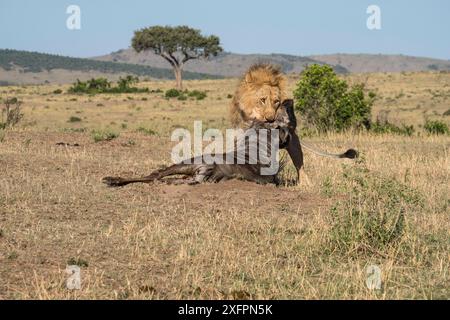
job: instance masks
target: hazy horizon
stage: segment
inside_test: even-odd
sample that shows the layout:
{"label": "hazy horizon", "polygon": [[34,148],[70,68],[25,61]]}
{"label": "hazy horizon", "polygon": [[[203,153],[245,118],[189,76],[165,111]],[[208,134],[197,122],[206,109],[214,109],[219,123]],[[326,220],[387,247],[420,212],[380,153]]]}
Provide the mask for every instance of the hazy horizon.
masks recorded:
{"label": "hazy horizon", "polygon": [[[450,29],[450,20],[446,17],[450,9],[450,2],[443,0],[420,1],[352,0],[338,2],[321,0],[312,2],[288,0],[276,1],[232,1],[212,3],[206,0],[198,0],[194,3],[177,0],[167,3],[153,3],[149,1],[133,0],[111,3],[105,0],[88,1],[84,0],[60,1],[0,0],[0,48],[32,51],[84,58],[105,55],[118,50],[128,48],[134,31],[150,25],[188,25],[201,30],[205,35],[214,34],[219,36],[225,51],[243,54],[266,54],[277,53],[300,56],[336,54],[379,54],[412,56],[450,60],[450,42],[443,39]],[[81,30],[69,30],[66,26],[67,15],[66,10],[69,5],[78,5],[81,10]],[[378,5],[381,10],[381,30],[369,30],[365,24],[369,14],[365,11],[369,5]]]}

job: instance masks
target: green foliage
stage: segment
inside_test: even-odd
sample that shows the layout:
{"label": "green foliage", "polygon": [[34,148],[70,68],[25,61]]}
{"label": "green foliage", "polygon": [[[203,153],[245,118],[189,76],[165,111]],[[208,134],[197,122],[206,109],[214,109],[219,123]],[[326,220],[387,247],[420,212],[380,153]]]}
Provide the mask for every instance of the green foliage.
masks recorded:
{"label": "green foliage", "polygon": [[[415,212],[422,207],[423,197],[419,192],[405,185],[394,179],[382,176],[370,171],[361,163],[355,167],[345,167],[342,177],[334,188],[345,194],[345,199],[339,200],[331,209],[332,228],[327,243],[329,252],[338,252],[353,256],[368,254],[373,254],[400,243],[406,227],[406,215],[411,212]],[[329,192],[329,181],[324,182],[325,191]]]}
{"label": "green foliage", "polygon": [[174,27],[168,26],[154,26],[135,31],[132,41],[132,47],[138,52],[149,50],[165,59],[173,68],[178,90],[182,88],[182,81],[183,65],[190,60],[202,58],[207,58],[214,56],[223,51],[218,37],[213,35],[209,36],[203,36],[199,30],[191,28],[187,26],[178,26]]}
{"label": "green foliage", "polygon": [[196,98],[198,100],[202,100],[206,98],[207,96],[206,92],[197,90],[193,90],[193,91],[188,92],[188,96],[194,98]]}
{"label": "green foliage", "polygon": [[80,118],[75,116],[71,116],[68,121],[68,122],[72,123],[76,122],[80,122],[83,120]]}
{"label": "green foliage", "polygon": [[202,100],[206,98],[207,96],[206,92],[197,90],[190,91],[186,90],[183,91],[175,89],[170,89],[166,91],[165,96],[167,98],[179,98],[177,99],[183,101],[187,100],[187,97],[198,100]]}
{"label": "green foliage", "polygon": [[165,96],[167,98],[175,98],[180,96],[182,92],[176,89],[170,89],[166,91]]}
{"label": "green foliage", "polygon": [[378,134],[396,134],[400,135],[411,136],[415,133],[415,129],[413,125],[408,125],[402,124],[402,126],[400,127],[388,122],[382,123],[378,121],[374,123],[372,123],[370,128],[371,132]]}
{"label": "green foliage", "polygon": [[109,141],[110,141],[118,137],[119,137],[119,133],[113,131],[107,130],[93,130],[91,134],[92,138],[93,138],[94,142]]}
{"label": "green foliage", "polygon": [[85,82],[79,80],[70,87],[68,91],[70,93],[84,93],[88,94],[111,93],[148,93],[150,89],[146,88],[142,88],[132,87],[130,86],[139,82],[138,78],[130,75],[124,78],[120,77],[118,83],[117,81],[117,86],[113,87],[111,86],[111,82],[104,78],[93,78]]}
{"label": "green foliage", "polygon": [[[35,72],[50,71],[55,69],[59,69],[79,71],[95,71],[105,73],[122,73],[133,74],[139,76],[147,76],[159,79],[175,79],[172,70],[152,67],[142,65],[102,61],[79,58],[66,57],[57,55],[39,53],[6,49],[0,49],[0,67],[6,70],[11,70],[15,66],[19,66],[26,72]],[[190,72],[185,72],[183,76],[187,79],[217,79],[222,77]],[[1,85],[12,85],[4,81]]]}
{"label": "green foliage", "polygon": [[433,120],[435,121],[428,120],[423,128],[430,134],[437,135],[450,134],[450,132],[449,128],[447,124],[443,122],[438,120]]}
{"label": "green foliage", "polygon": [[147,128],[143,127],[139,127],[136,131],[141,133],[145,135],[152,136],[157,135],[157,134],[154,130]]}
{"label": "green foliage", "polygon": [[138,52],[146,50],[151,50],[156,54],[164,56],[169,55],[169,60],[174,53],[179,52],[184,56],[182,61],[204,57],[215,56],[223,50],[220,45],[220,39],[216,36],[203,36],[199,30],[184,26],[170,27],[172,26],[153,26],[136,31],[132,40],[132,47]]}
{"label": "green foliage", "polygon": [[53,94],[61,94],[62,92],[62,90],[61,89],[57,89],[53,91]]}
{"label": "green foliage", "polygon": [[350,87],[345,80],[339,79],[336,74],[330,66],[313,64],[304,70],[294,92],[296,107],[305,120],[307,124],[322,132],[333,130],[339,131],[351,128],[370,128],[371,108],[375,98],[375,93],[371,92],[366,96],[364,92],[364,87],[361,83]]}

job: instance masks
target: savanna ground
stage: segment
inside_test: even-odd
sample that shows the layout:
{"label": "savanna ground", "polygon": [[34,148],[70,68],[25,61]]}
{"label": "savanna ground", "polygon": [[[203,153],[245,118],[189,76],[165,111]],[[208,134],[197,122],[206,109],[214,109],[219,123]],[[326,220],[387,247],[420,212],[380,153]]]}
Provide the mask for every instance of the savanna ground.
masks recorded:
{"label": "savanna ground", "polygon": [[[84,95],[54,94],[54,90],[60,88],[65,92],[68,86],[0,87],[1,98],[16,96],[23,101],[24,118],[17,128],[0,132],[0,299],[70,299],[74,298],[137,299],[249,299],[450,299],[450,263],[449,136],[429,136],[419,128],[426,118],[450,121],[443,113],[450,108],[450,73],[410,73],[348,76],[350,82],[366,81],[369,88],[376,91],[379,97],[374,108],[374,118],[379,115],[394,123],[414,124],[417,130],[414,136],[359,134],[348,133],[303,137],[307,141],[329,151],[341,151],[349,147],[356,147],[363,154],[359,161],[336,161],[305,153],[305,173],[299,186],[266,186],[240,181],[192,186],[171,186],[160,183],[111,189],[101,183],[102,177],[109,175],[137,176],[147,174],[162,165],[170,165],[170,133],[177,127],[193,128],[193,120],[203,120],[204,127],[227,128],[227,108],[237,80],[191,81],[184,83],[188,89],[207,90],[207,98],[202,101],[165,99],[163,93],[103,95]],[[66,290],[66,266],[74,264],[81,266],[81,290]],[[371,265],[378,265],[383,273],[381,290],[368,290],[366,268]],[[112,140],[94,142],[92,130],[105,130],[120,135]],[[141,86],[165,90],[172,86],[172,82],[144,82]],[[290,166],[282,173],[286,180],[293,176]],[[292,89],[296,79],[292,77],[290,83]]]}

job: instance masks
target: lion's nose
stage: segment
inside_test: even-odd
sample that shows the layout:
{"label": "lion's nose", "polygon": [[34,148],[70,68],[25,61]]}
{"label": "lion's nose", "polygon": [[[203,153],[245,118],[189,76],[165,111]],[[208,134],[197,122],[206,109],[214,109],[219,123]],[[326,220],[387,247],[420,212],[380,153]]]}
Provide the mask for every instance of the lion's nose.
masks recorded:
{"label": "lion's nose", "polygon": [[275,113],[272,114],[271,112],[269,115],[268,113],[265,117],[266,121],[270,123],[273,123],[275,120]]}

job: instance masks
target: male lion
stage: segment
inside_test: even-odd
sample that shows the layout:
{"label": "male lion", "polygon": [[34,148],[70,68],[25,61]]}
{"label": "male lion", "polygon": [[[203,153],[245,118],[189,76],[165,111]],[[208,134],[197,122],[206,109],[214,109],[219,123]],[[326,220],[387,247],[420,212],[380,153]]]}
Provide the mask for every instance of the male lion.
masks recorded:
{"label": "male lion", "polygon": [[234,127],[240,127],[249,120],[255,120],[263,122],[273,122],[277,111],[281,104],[286,98],[286,79],[279,69],[270,64],[255,64],[245,74],[238,87],[233,98],[230,110],[231,121]]}
{"label": "male lion", "polygon": [[300,170],[303,165],[303,157],[302,146],[314,153],[323,156],[334,158],[347,158],[354,159],[358,155],[357,151],[350,149],[341,154],[332,154],[318,150],[300,141],[300,140],[295,130],[296,126],[296,118],[293,110],[293,101],[286,99],[286,77],[278,68],[270,64],[255,64],[249,68],[241,80],[234,95],[230,108],[230,116],[232,125],[236,127],[241,127],[253,120],[270,123],[274,121],[278,110],[281,105],[287,102],[292,106],[288,107],[290,123],[290,142],[286,148],[297,170],[297,182],[299,179]]}
{"label": "male lion", "polygon": [[[286,78],[280,69],[270,64],[255,64],[248,69],[239,84],[234,96],[230,109],[230,116],[233,127],[241,127],[249,121],[254,120],[262,122],[273,122],[278,109],[286,99]],[[294,129],[290,133],[291,137],[290,142],[286,148],[297,170],[297,180],[299,177],[299,172],[303,164],[303,156],[300,141]],[[290,115],[291,120],[296,123],[293,127],[297,126],[292,104]]]}

